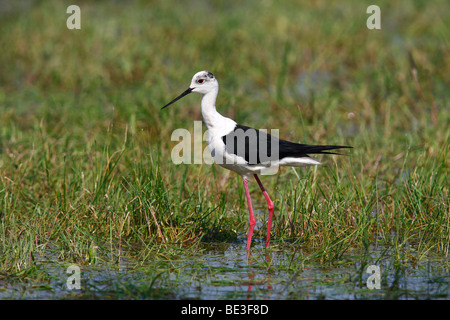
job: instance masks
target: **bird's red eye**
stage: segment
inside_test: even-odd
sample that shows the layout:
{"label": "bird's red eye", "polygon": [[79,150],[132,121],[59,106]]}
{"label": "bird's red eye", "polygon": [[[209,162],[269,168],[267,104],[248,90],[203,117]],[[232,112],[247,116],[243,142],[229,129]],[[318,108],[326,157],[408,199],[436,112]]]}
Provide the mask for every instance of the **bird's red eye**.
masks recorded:
{"label": "bird's red eye", "polygon": [[206,80],[203,79],[199,79],[197,82],[201,84]]}

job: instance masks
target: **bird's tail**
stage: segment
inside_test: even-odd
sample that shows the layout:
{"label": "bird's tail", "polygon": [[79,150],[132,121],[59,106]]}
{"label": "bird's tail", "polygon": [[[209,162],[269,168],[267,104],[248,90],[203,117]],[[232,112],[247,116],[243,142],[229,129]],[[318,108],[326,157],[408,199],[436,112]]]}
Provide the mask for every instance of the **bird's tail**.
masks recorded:
{"label": "bird's tail", "polygon": [[327,150],[332,150],[348,148],[354,148],[350,146],[329,145],[304,145],[302,149],[307,154],[326,154],[343,155],[343,154],[335,152],[327,152]]}

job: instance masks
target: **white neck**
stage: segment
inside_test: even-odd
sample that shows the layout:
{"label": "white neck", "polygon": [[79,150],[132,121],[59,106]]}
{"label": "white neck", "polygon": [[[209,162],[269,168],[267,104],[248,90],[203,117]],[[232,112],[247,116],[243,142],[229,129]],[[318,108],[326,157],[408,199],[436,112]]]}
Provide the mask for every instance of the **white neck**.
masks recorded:
{"label": "white neck", "polygon": [[201,110],[203,118],[204,121],[208,129],[209,129],[213,127],[217,124],[217,121],[224,117],[217,112],[215,104],[218,93],[218,87],[217,89],[209,92],[203,95],[201,103]]}
{"label": "white neck", "polygon": [[215,146],[211,146],[211,142],[216,138],[222,141],[221,138],[223,136],[234,130],[236,122],[231,119],[227,118],[223,116],[217,112],[215,104],[218,93],[218,88],[214,90],[207,93],[203,95],[201,103],[201,109],[203,120],[207,127],[208,131],[208,141],[211,150],[215,148]]}

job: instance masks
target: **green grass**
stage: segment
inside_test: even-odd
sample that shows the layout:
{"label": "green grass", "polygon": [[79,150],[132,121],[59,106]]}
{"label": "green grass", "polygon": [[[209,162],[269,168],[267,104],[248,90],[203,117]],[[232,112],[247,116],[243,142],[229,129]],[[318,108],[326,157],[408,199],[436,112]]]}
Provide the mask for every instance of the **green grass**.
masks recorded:
{"label": "green grass", "polygon": [[[248,213],[241,178],[215,165],[173,165],[169,154],[176,143],[170,140],[172,131],[180,127],[193,131],[193,120],[200,120],[199,96],[189,97],[162,112],[159,108],[184,90],[195,72],[206,69],[214,73],[220,82],[218,112],[255,127],[279,129],[283,138],[314,144],[346,144],[355,147],[347,156],[321,158],[326,165],[315,168],[283,169],[277,176],[261,178],[275,204],[272,239],[275,247],[284,243],[313,252],[312,260],[327,262],[340,260],[351,247],[366,249],[371,245],[389,246],[398,257],[411,249],[422,257],[431,252],[448,258],[450,239],[449,187],[448,180],[450,121],[448,87],[449,5],[445,0],[428,3],[418,1],[382,2],[382,30],[370,31],[365,27],[367,3],[317,1],[312,3],[245,2],[175,3],[168,1],[152,4],[136,1],[129,5],[82,1],[82,30],[68,30],[65,25],[67,1],[45,1],[22,6],[11,3],[0,11],[0,238],[0,269],[3,275],[22,275],[25,269],[35,279],[36,257],[54,254],[56,261],[90,265],[99,260],[115,263],[126,258],[137,264],[160,259],[165,261],[198,250],[198,242],[234,242],[247,231]],[[265,202],[256,183],[250,183],[254,206],[265,213]],[[265,226],[255,231],[255,238],[265,237]]]}

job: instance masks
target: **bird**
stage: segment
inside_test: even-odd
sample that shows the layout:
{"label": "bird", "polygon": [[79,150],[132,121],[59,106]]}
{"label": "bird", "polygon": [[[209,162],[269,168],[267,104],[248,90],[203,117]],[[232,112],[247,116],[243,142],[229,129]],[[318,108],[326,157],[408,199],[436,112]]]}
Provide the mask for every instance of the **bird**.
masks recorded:
{"label": "bird", "polygon": [[198,93],[202,95],[201,106],[201,113],[208,132],[207,143],[214,161],[221,166],[242,176],[249,212],[249,229],[247,237],[247,251],[250,250],[254,228],[256,223],[252,206],[248,185],[249,178],[253,175],[266,200],[269,213],[267,225],[266,248],[269,247],[272,220],[274,211],[274,204],[257,174],[272,174],[269,172],[277,172],[280,166],[301,167],[321,164],[321,162],[311,157],[310,154],[341,154],[328,151],[353,147],[338,145],[313,145],[301,144],[280,139],[273,135],[269,134],[264,130],[259,130],[239,124],[233,120],[222,115],[216,110],[216,101],[219,90],[219,85],[215,76],[210,71],[200,71],[194,75],[188,88],[174,99],[162,107],[161,111],[187,95],[193,93]]}

